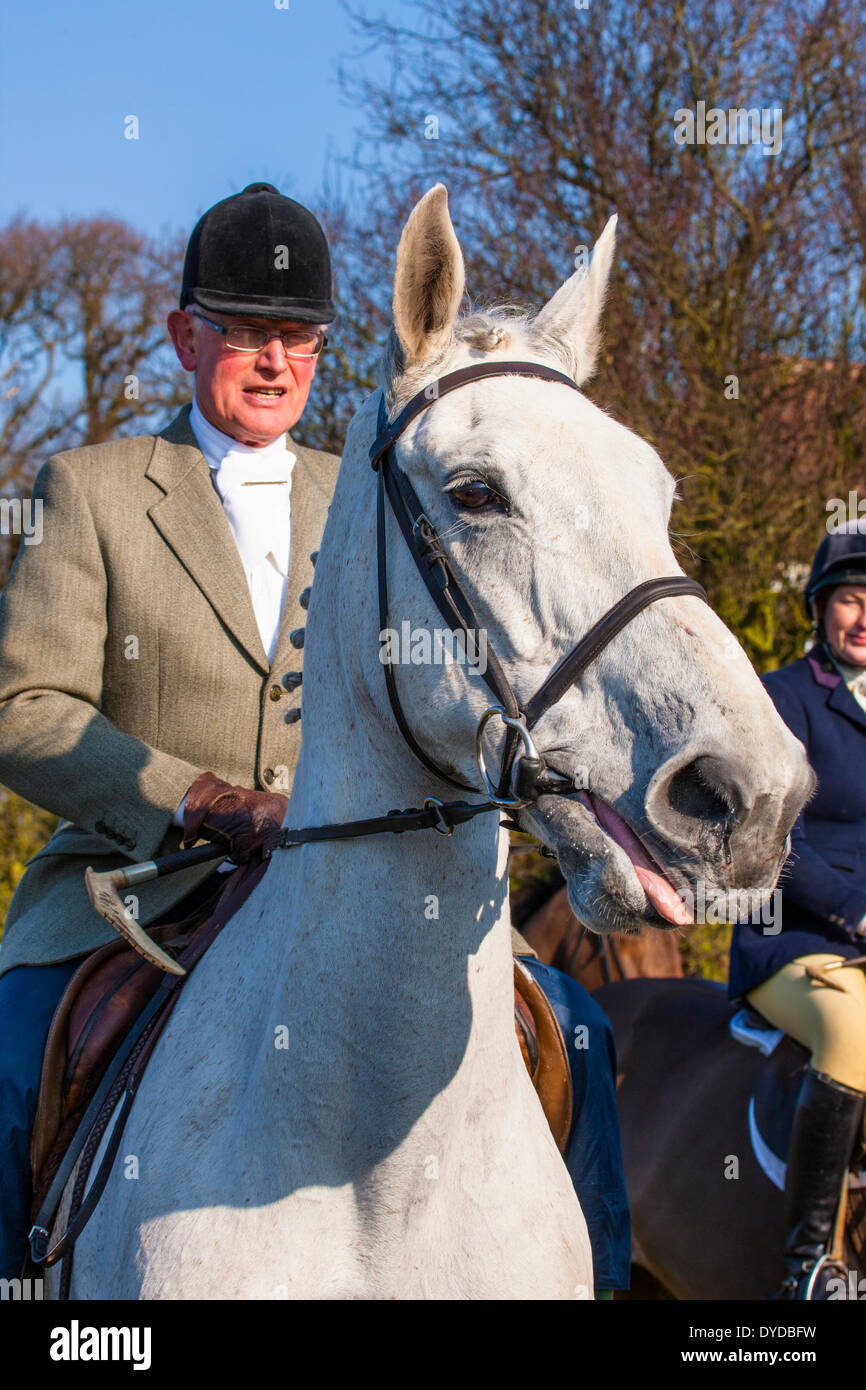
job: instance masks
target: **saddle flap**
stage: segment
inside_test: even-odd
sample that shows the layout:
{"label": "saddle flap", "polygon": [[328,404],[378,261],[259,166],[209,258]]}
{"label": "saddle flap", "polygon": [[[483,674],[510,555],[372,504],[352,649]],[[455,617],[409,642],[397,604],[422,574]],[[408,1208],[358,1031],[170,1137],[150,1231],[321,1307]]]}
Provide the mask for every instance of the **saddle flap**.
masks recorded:
{"label": "saddle flap", "polygon": [[515,988],[514,997],[515,1027],[523,1059],[530,1076],[534,1080],[539,1062],[539,1055],[537,1035],[534,1019],[528,1006]]}
{"label": "saddle flap", "polygon": [[94,951],[84,959],[69,981],[52,1018],[44,1050],[36,1113],[30,1146],[31,1169],[35,1179],[40,1172],[57,1133],[62,1104],[66,1066],[69,1013],[73,1003],[90,978],[104,962],[124,951],[125,943],[119,938]]}
{"label": "saddle flap", "polygon": [[45,1048],[36,1116],[31,1141],[31,1166],[34,1190],[38,1196],[50,1180],[49,1170],[61,1156],[64,1143],[93,1094],[122,1039],[163,980],[163,972],[146,962],[119,937],[89,956],[68,983],[54,1016]]}
{"label": "saddle flap", "polygon": [[[53,1017],[44,1052],[36,1115],[30,1146],[35,1211],[48,1189],[81,1117],[122,1042],[165,978],[164,972],[144,959],[120,936],[86,957],[67,985]],[[200,886],[184,900],[189,910],[180,920],[163,921],[150,931],[161,944],[176,946],[188,942],[211,915],[226,883],[220,881]]]}
{"label": "saddle flap", "polygon": [[[549,1000],[536,981],[516,957],[514,963],[515,1020],[522,1054],[557,1146],[564,1153],[570,1134],[573,1115],[573,1091],[570,1066],[565,1041]],[[521,1036],[528,1013],[534,1030],[534,1050]],[[536,1059],[532,1066],[533,1054]]]}

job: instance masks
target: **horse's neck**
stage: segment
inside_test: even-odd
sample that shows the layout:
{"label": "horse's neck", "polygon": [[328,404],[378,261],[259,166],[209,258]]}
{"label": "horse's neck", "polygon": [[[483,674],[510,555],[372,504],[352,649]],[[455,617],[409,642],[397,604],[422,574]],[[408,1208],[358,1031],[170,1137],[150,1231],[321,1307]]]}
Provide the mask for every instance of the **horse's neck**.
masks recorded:
{"label": "horse's neck", "polygon": [[[507,837],[498,829],[499,813],[493,810],[455,828],[450,838],[425,830],[322,843],[276,853],[255,899],[258,920],[245,929],[245,950],[253,951],[266,984],[268,1011],[311,1044],[301,1050],[319,1066],[338,1040],[351,1039],[349,1089],[368,1087],[385,1066],[394,1081],[437,1094],[478,1047],[510,1068],[514,1058],[512,968],[507,871]],[[339,823],[422,805],[426,796],[457,797],[417,764],[397,730],[387,725],[343,665],[339,635],[339,586],[346,574],[335,566],[316,575],[318,612],[312,613],[303,684],[303,742],[286,824],[293,827]],[[379,662],[376,619],[372,614],[368,632],[357,634],[354,649],[375,665],[369,686],[385,679]]]}
{"label": "horse's neck", "polygon": [[[245,923],[243,957],[228,963],[229,969],[248,970],[251,949],[257,960],[255,1044],[245,1085],[259,1115],[284,1113],[287,1084],[293,1096],[293,1123],[316,1151],[340,1152],[346,1161],[383,1162],[405,1143],[429,1151],[429,1124],[445,1133],[452,1114],[484,1113],[492,1095],[503,1097],[517,1080],[519,1053],[514,1043],[512,964],[507,888],[507,847],[495,811],[457,828],[448,839],[431,830],[379,835],[276,852],[258,895],[259,920]],[[384,799],[369,794],[370,779],[358,768],[357,798],[350,804],[313,795],[303,777],[291,805],[317,806],[317,813],[290,824],[324,823],[381,813],[407,804],[393,783]],[[262,1020],[287,1029],[285,1053],[261,1048]]]}
{"label": "horse's neck", "polygon": [[[348,981],[374,977],[390,1010],[404,1010],[408,1024],[418,998],[436,999],[442,1026],[447,1026],[449,1011],[463,1007],[468,987],[476,1017],[506,1031],[511,1027],[511,953],[506,836],[498,829],[499,813],[493,810],[455,828],[449,837],[427,830],[380,834],[277,852],[268,874],[274,924],[285,919],[285,904],[292,902],[295,937],[341,997],[336,1007],[342,1011],[353,1006],[341,987]],[[358,727],[358,722],[326,701],[307,731],[287,821],[291,827],[331,824],[386,814],[391,809],[421,808],[426,795],[448,796],[425,772],[406,765],[411,756],[397,733],[387,747],[376,748]],[[351,730],[347,743],[337,735],[340,729]]]}
{"label": "horse's neck", "polygon": [[[360,462],[344,458],[316,572],[304,663],[302,745],[287,823],[296,827],[380,816],[393,809],[421,808],[427,796],[483,802],[485,796],[459,792],[424,769],[406,744],[387,705],[385,675],[381,664],[376,586],[375,483],[364,454]],[[507,871],[507,836],[498,830],[499,813],[491,810],[458,827],[449,838],[430,830],[378,835],[301,852],[293,869],[304,889],[306,904],[321,902],[337,921],[342,910],[358,915],[360,894],[365,908],[353,925],[368,952],[377,953],[390,973],[439,972],[445,967],[465,981],[466,961],[489,935],[496,940],[501,976],[510,978],[511,958]],[[403,706],[420,743],[434,751],[434,730],[446,728],[465,739],[472,717],[462,706],[460,676],[440,709],[419,711]],[[390,622],[398,621],[407,612],[406,571],[419,583],[400,539],[391,563]],[[394,542],[398,530],[388,508],[387,533]],[[338,922],[341,939],[347,935],[346,922]]]}

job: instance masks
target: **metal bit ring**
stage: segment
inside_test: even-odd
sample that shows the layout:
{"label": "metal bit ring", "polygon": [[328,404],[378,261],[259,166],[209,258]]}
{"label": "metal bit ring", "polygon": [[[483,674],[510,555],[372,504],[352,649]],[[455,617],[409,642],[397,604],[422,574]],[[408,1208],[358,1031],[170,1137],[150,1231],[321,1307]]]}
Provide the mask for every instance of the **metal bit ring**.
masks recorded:
{"label": "metal bit ring", "polygon": [[491,706],[483,714],[477,727],[475,739],[475,754],[478,770],[491,802],[504,808],[520,808],[529,804],[528,800],[517,798],[506,798],[498,796],[496,790],[491,784],[484,760],[483,743],[483,731],[489,719],[496,715],[508,726],[517,730],[523,741],[525,756],[538,760],[539,755],[522,716],[517,718],[507,715],[501,706]]}

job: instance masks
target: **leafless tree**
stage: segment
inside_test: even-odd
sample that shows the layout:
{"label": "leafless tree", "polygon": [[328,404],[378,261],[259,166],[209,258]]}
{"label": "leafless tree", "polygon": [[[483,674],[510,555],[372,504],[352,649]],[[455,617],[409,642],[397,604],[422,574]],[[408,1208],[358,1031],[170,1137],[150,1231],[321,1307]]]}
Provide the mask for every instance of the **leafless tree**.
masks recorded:
{"label": "leafless tree", "polygon": [[[190,392],[167,338],[164,317],[176,301],[184,246],[176,237],[148,238],[122,222],[103,218],[67,220],[51,225],[18,218],[0,231],[0,492],[6,496],[27,493],[40,466],[52,452],[162,427]],[[6,536],[3,570],[11,563],[19,537]]]}
{"label": "leafless tree", "polygon": [[142,432],[156,422],[163,423],[188,390],[167,339],[164,318],[176,299],[184,245],[176,238],[152,239],[120,222],[102,218],[66,220],[50,226],[18,218],[0,233],[0,487],[27,486],[50,450],[100,442],[124,434]]}
{"label": "leafless tree", "polygon": [[[823,531],[829,499],[866,486],[864,466],[864,200],[866,15],[857,0],[807,0],[793,7],[782,0],[678,0],[666,7],[591,0],[586,9],[547,0],[442,0],[434,7],[418,3],[416,27],[355,13],[360,35],[389,54],[390,82],[367,81],[362,64],[342,74],[346,91],[368,115],[353,165],[367,185],[364,254],[368,285],[388,281],[397,230],[416,196],[438,178],[447,184],[470,271],[472,297],[537,305],[570,273],[612,212],[620,214],[618,263],[607,316],[607,345],[592,393],[599,403],[653,442],[681,482],[674,522],[685,567],[704,582],[714,603],[763,669],[795,656],[807,631],[796,583]],[[677,143],[685,110],[697,114],[703,110],[758,112],[759,125],[726,123],[724,143]]]}

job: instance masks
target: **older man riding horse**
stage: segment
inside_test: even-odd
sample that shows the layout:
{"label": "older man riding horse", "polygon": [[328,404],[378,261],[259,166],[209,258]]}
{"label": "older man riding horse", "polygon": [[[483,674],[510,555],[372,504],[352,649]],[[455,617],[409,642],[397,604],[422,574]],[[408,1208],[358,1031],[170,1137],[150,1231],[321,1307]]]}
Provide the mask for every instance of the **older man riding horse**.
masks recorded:
{"label": "older man riding horse", "polygon": [[[10,908],[0,960],[0,1152],[5,1182],[0,1224],[0,1276],[15,1276],[22,1262],[31,1198],[29,1144],[45,1043],[58,1001],[72,976],[113,934],[84,896],[84,870],[91,863],[106,872],[147,855],[164,855],[199,837],[214,840],[238,865],[268,852],[278,838],[299,753],[305,622],[315,562],[337,476],[337,458],[295,445],[289,434],[305,407],[328,324],[335,318],[327,241],[313,214],[267,184],[254,184],[210,209],[194,228],[187,251],[179,305],[167,322],[180,363],[195,376],[195,398],[162,433],[59,455],[42,469],[34,489],[45,505],[45,544],[22,549],[0,602],[0,777],[6,785],[65,818],[55,837],[29,866]],[[616,1122],[609,1025],[579,985],[538,962],[520,939],[515,949],[546,994],[565,1034],[575,1104],[563,1139],[564,1156],[590,1227],[596,1290],[622,1287],[628,1280],[629,1227]],[[225,881],[211,861],[136,887],[138,922],[151,928],[210,913]],[[573,1045],[576,1029],[586,1027],[601,1045],[580,1051]]]}

